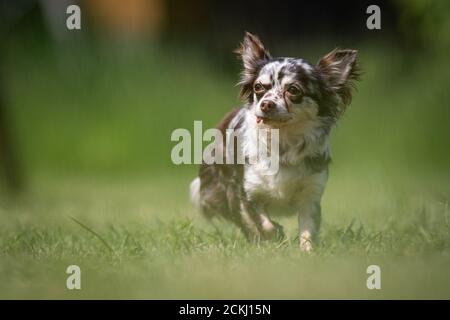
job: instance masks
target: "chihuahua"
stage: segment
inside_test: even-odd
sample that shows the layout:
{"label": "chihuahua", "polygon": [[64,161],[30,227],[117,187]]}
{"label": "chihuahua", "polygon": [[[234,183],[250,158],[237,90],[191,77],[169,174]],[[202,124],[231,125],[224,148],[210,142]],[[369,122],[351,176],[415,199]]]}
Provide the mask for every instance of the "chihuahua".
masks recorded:
{"label": "chihuahua", "polygon": [[270,145],[270,137],[257,134],[258,130],[277,130],[278,156],[279,166],[276,172],[267,173],[267,167],[258,162],[248,163],[233,163],[229,161],[218,163],[203,163],[200,167],[199,176],[190,185],[191,199],[206,217],[221,216],[237,225],[243,232],[247,239],[254,241],[269,239],[279,239],[284,237],[283,227],[271,219],[276,214],[298,214],[299,246],[304,251],[311,252],[319,230],[321,219],[321,199],[328,177],[328,167],[330,163],[330,132],[351,101],[354,80],[359,80],[360,71],[357,61],[357,51],[346,49],[335,49],[320,59],[315,65],[298,58],[273,58],[258,37],[248,32],[236,52],[244,65],[239,84],[244,105],[226,115],[217,128],[224,133],[234,129],[234,138],[242,142],[234,145],[235,154],[241,152],[247,160],[258,153],[258,138],[263,139],[266,145]]}

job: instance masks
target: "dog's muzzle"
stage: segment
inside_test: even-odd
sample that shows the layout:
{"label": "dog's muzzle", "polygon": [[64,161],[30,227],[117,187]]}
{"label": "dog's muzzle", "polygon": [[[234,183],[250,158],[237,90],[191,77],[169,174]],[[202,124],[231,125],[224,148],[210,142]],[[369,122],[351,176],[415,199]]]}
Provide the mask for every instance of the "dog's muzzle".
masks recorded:
{"label": "dog's muzzle", "polygon": [[292,118],[289,114],[282,112],[279,111],[277,107],[276,103],[270,100],[262,100],[259,107],[255,112],[256,118],[257,123],[264,122],[262,123],[275,122],[283,122],[287,121]]}

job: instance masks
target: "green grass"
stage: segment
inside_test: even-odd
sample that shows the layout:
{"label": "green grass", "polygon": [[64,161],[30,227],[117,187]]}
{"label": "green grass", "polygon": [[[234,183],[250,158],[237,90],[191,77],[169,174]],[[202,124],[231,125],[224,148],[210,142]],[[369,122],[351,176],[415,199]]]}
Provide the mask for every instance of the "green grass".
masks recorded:
{"label": "green grass", "polygon": [[[285,242],[251,245],[233,226],[217,221],[218,231],[199,216],[188,202],[187,188],[197,169],[192,166],[177,167],[170,163],[170,134],[174,128],[184,127],[192,130],[193,120],[204,120],[204,128],[213,126],[225,112],[238,103],[234,74],[223,74],[194,53],[176,51],[168,53],[146,48],[127,55],[119,51],[67,52],[57,57],[45,50],[27,50],[26,44],[12,45],[8,57],[8,80],[12,114],[25,170],[29,178],[27,191],[14,199],[0,193],[0,298],[194,298],[283,298],[292,299],[315,298],[450,298],[450,198],[448,138],[450,134],[447,86],[450,72],[442,68],[442,57],[410,57],[392,48],[362,45],[360,52],[365,75],[350,109],[333,134],[333,161],[329,181],[323,200],[323,223],[319,242],[311,255],[298,250],[295,217],[279,219],[287,230]],[[66,290],[66,267],[72,264],[80,265],[82,272],[82,290]],[[368,290],[366,268],[372,264],[380,265],[382,273],[382,290]]]}
{"label": "green grass", "polygon": [[[154,179],[123,183],[109,181],[97,182],[57,180],[36,183],[28,195],[1,208],[0,249],[1,298],[286,298],[291,299],[314,298],[449,298],[450,236],[450,211],[447,203],[401,189],[396,178],[396,187],[373,175],[364,187],[336,172],[332,177],[324,199],[324,222],[319,243],[311,255],[299,252],[295,229],[295,218],[285,218],[280,220],[287,229],[287,239],[280,243],[249,244],[237,230],[222,222],[215,223],[221,228],[219,232],[197,215],[188,202],[185,190],[189,176]],[[65,286],[65,269],[72,264],[80,265],[82,272],[82,291],[68,291]],[[380,265],[382,272],[382,290],[372,292],[366,288],[366,267],[372,264]],[[173,199],[171,192],[180,195]],[[353,199],[350,203],[341,199]],[[80,226],[73,218],[85,225]]]}

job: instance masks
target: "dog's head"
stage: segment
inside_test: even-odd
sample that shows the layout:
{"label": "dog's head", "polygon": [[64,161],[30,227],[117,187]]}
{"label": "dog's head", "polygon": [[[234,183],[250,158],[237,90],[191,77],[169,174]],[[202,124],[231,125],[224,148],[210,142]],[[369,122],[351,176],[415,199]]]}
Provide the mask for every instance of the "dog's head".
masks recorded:
{"label": "dog's head", "polygon": [[252,112],[258,125],[262,125],[274,127],[284,127],[290,125],[294,125],[307,120],[320,121],[327,124],[333,124],[343,112],[346,106],[350,104],[352,95],[352,81],[358,79],[359,71],[356,59],[358,51],[336,49],[326,55],[314,66],[302,59],[294,58],[272,58],[269,52],[255,35],[246,32],[243,42],[236,51],[243,62],[243,69],[240,83],[241,89],[241,95],[247,102],[248,107]]}

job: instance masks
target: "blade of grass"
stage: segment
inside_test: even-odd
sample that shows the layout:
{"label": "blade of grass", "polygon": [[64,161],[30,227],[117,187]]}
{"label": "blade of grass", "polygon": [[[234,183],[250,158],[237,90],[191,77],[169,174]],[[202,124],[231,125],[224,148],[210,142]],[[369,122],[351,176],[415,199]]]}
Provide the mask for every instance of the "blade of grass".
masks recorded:
{"label": "blade of grass", "polygon": [[110,245],[97,233],[93,230],[76,219],[72,217],[70,217],[71,219],[83,228],[94,235],[96,237],[110,250],[110,252],[116,255],[116,253]]}

